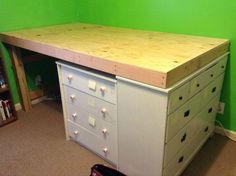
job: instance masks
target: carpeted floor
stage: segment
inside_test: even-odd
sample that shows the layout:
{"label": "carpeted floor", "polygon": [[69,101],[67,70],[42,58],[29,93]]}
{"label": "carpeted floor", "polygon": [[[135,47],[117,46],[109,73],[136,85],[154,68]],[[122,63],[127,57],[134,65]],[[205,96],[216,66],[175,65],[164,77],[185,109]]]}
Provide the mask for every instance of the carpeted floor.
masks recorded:
{"label": "carpeted floor", "polygon": [[[96,163],[109,164],[104,161],[89,151],[74,142],[65,140],[64,125],[61,108],[58,104],[50,102],[43,102],[34,106],[32,110],[27,113],[20,111],[18,112],[19,120],[0,129],[0,176],[89,176],[91,166]],[[236,143],[231,141],[224,137],[216,135],[211,139],[209,140],[190,165],[183,174],[182,176],[236,176]]]}

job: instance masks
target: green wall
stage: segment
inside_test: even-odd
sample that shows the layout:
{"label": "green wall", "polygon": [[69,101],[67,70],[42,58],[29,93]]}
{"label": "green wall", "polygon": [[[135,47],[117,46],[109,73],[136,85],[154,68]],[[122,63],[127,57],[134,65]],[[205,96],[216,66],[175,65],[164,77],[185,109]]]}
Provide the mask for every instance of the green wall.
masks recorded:
{"label": "green wall", "polygon": [[224,1],[220,0],[147,0],[94,0],[90,1],[86,0],[79,0],[77,6],[79,7],[78,14],[78,20],[82,22],[93,23],[114,26],[133,28],[137,29],[154,30],[168,32],[188,34],[222,38],[226,38],[231,40],[231,54],[225,79],[223,89],[223,93],[221,98],[226,104],[224,115],[219,115],[218,118],[223,124],[225,128],[236,131],[236,107],[236,95],[236,79],[232,77],[236,74],[236,69],[232,69],[236,66],[236,0],[228,0]]}
{"label": "green wall", "polygon": [[[0,0],[0,32],[13,30],[25,28],[30,28],[38,26],[43,26],[55,24],[68,23],[75,22],[77,18],[77,9],[75,1],[76,0],[19,0],[21,1],[16,0]],[[49,63],[45,62],[43,63],[40,61],[29,65],[25,65],[26,75],[28,84],[30,90],[34,90],[38,88],[34,85],[34,76],[41,72],[40,68],[45,68],[45,67],[49,69],[48,72],[53,69],[53,67],[49,68],[48,67]],[[7,68],[7,72],[13,94],[13,99],[14,103],[18,103],[19,101],[17,90],[12,70],[11,71],[10,59],[6,51],[2,44],[0,44],[2,50],[5,57],[5,64]],[[53,76],[53,82],[55,82],[55,79]]]}

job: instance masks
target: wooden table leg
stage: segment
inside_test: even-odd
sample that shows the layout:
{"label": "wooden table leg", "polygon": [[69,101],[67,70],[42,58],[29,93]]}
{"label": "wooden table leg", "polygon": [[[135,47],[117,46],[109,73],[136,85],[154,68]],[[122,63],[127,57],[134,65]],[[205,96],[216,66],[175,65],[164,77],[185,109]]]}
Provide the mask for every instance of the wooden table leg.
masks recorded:
{"label": "wooden table leg", "polygon": [[26,79],[23,62],[22,63],[22,58],[21,53],[19,48],[12,46],[11,45],[10,49],[12,60],[13,67],[15,71],[16,79],[19,89],[19,96],[21,105],[23,110],[27,112],[28,111],[32,108],[31,103],[30,95],[29,92]]}

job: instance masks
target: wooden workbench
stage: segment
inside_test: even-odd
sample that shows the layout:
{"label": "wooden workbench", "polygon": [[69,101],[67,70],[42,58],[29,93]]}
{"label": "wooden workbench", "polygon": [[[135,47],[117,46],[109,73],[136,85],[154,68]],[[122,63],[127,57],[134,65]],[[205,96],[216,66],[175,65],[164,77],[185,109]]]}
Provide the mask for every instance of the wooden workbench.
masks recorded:
{"label": "wooden workbench", "polygon": [[[32,29],[1,33],[0,38],[3,42],[17,47],[26,49],[54,57],[74,63],[102,71],[126,78],[162,88],[167,88],[179,81],[228,51],[229,41],[224,39],[218,39],[185,35],[157,32],[108,27],[89,24],[76,23],[72,24],[59,25]],[[20,53],[13,49],[13,56],[20,58]]]}

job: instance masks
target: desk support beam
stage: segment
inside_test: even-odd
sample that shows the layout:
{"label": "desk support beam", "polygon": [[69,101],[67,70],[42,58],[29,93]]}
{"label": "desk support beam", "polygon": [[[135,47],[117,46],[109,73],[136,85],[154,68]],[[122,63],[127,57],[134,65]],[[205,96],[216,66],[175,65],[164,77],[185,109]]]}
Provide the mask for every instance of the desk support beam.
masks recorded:
{"label": "desk support beam", "polygon": [[28,88],[25,74],[24,69],[24,65],[23,65],[21,53],[19,48],[12,46],[11,46],[10,50],[12,59],[12,63],[14,71],[15,71],[16,81],[17,82],[19,91],[18,90],[21,105],[23,110],[27,112],[28,111],[32,108],[31,103],[31,101]]}

